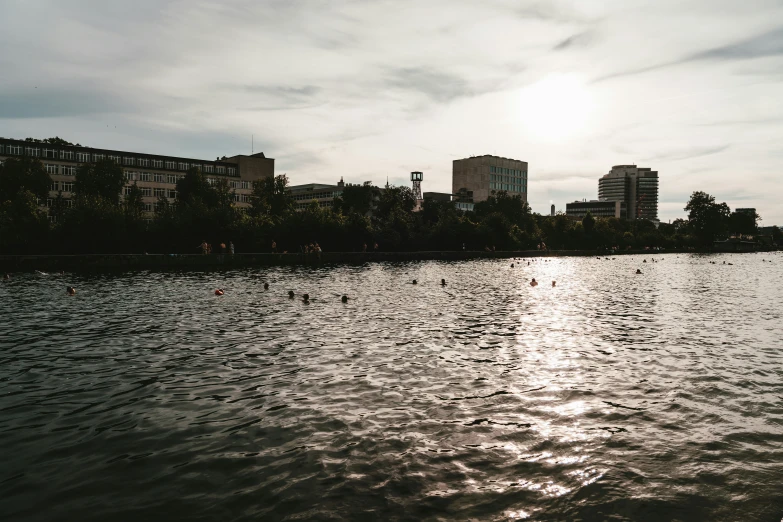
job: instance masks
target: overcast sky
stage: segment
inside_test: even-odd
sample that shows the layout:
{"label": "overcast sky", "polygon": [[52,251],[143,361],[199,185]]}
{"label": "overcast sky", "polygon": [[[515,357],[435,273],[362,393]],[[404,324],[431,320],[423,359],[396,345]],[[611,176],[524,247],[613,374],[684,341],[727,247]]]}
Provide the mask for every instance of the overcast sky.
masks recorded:
{"label": "overcast sky", "polygon": [[473,155],[491,154],[529,161],[529,199],[534,212],[548,212],[550,200],[560,209],[575,199],[597,199],[597,179],[614,165],[634,163],[660,172],[660,219],[678,218],[692,190],[703,190],[734,207],[756,206],[766,226],[783,222],[783,0],[620,1],[538,2],[490,0],[476,1],[198,1],[53,1],[0,0],[0,137],[60,137],[89,146],[200,158],[250,153],[253,134],[255,151],[276,159],[276,173],[287,173],[292,184],[339,181],[408,184],[410,170],[424,171],[423,191],[451,191],[451,161]]}

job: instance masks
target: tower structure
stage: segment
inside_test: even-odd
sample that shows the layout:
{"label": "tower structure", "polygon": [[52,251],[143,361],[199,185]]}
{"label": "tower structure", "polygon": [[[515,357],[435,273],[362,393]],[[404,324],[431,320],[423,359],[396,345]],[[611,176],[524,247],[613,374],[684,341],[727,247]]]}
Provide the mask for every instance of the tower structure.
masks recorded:
{"label": "tower structure", "polygon": [[417,202],[423,201],[423,198],[421,188],[421,183],[423,179],[423,172],[415,171],[411,173],[411,180],[413,185],[412,187],[413,195]]}

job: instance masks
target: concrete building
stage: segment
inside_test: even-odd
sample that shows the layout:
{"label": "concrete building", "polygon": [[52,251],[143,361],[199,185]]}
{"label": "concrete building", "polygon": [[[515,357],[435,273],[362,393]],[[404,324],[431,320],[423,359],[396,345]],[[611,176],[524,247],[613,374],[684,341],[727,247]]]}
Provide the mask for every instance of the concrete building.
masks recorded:
{"label": "concrete building", "polygon": [[463,212],[474,211],[474,202],[462,201],[456,196],[449,193],[429,192],[424,192],[423,196],[424,200],[431,199],[444,202],[453,202],[456,209]]}
{"label": "concrete building", "polygon": [[737,208],[736,207],[735,212],[739,214],[748,214],[752,216],[756,216],[757,215],[756,210],[756,208]]}
{"label": "concrete building", "polygon": [[453,160],[452,185],[452,194],[460,194],[460,201],[474,203],[484,201],[494,192],[505,190],[511,195],[519,195],[526,203],[528,190],[528,162],[488,155]]}
{"label": "concrete building", "polygon": [[658,172],[647,168],[641,168],[634,165],[617,165],[612,168],[610,172],[599,179],[599,185],[598,196],[600,201],[619,201],[625,203],[627,210],[627,219],[646,219],[654,222],[658,222]]}
{"label": "concrete building", "polygon": [[202,171],[209,180],[226,179],[234,192],[235,205],[241,209],[248,208],[253,180],[274,176],[274,159],[268,158],[262,153],[219,158],[214,161],[76,146],[55,144],[0,138],[0,163],[7,159],[27,156],[40,159],[53,181],[47,202],[41,202],[49,208],[60,191],[66,200],[66,205],[71,207],[76,171],[80,165],[106,159],[112,160],[123,167],[126,183],[123,193],[127,194],[132,184],[136,183],[142,192],[146,216],[151,219],[158,198],[176,199],[176,184],[190,168],[196,167]]}
{"label": "concrete building", "polygon": [[607,217],[626,218],[626,206],[624,202],[618,201],[603,201],[594,200],[590,201],[577,201],[566,204],[566,215],[575,219],[581,220],[589,211],[593,217]]}
{"label": "concrete building", "polygon": [[373,187],[373,207],[378,200],[381,192],[384,189],[373,186],[371,181],[366,181],[360,185],[346,184],[342,179],[335,185],[314,183],[290,186],[288,188],[294,201],[294,207],[296,211],[304,211],[315,200],[321,208],[331,208],[335,199],[341,197],[345,187],[358,186],[369,186]]}

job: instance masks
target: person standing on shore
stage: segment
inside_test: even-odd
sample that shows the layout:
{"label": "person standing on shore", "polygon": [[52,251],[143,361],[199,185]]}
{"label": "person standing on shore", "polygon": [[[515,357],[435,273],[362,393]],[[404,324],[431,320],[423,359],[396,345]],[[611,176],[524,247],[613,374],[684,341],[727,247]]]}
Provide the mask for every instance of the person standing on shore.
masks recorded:
{"label": "person standing on shore", "polygon": [[232,257],[233,256],[235,252],[235,248],[233,242],[231,241],[229,241],[229,253]]}
{"label": "person standing on shore", "polygon": [[202,255],[206,255],[208,252],[208,246],[205,240],[203,240],[201,244],[200,244],[198,248],[201,248],[202,252]]}
{"label": "person standing on shore", "polygon": [[275,253],[277,252],[277,245],[275,241],[273,239],[271,244],[272,252]]}

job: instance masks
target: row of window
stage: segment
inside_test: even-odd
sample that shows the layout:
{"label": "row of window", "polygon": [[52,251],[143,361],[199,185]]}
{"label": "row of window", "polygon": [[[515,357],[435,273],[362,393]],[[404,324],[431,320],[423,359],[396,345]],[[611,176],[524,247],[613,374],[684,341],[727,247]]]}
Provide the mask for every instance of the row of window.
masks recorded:
{"label": "row of window", "polygon": [[509,175],[516,176],[521,176],[527,173],[521,170],[512,169],[490,166],[490,173],[495,174]]}
{"label": "row of window", "polygon": [[[70,209],[73,205],[73,199],[63,198],[63,202],[65,207]],[[56,200],[53,198],[47,198],[46,203],[46,207],[51,209],[54,205]]]}
{"label": "row of window", "polygon": [[52,182],[50,186],[50,191],[59,192],[59,191],[66,192],[73,192],[74,184],[73,182]]}
{"label": "row of window", "polygon": [[341,196],[341,192],[336,191],[334,192],[322,192],[299,194],[294,194],[291,196],[293,200],[300,201],[310,201],[314,199],[336,198]]}
{"label": "row of window", "polygon": [[525,185],[514,184],[496,183],[490,183],[490,190],[502,190],[512,192],[526,192]]}
{"label": "row of window", "polygon": [[526,181],[526,179],[522,177],[514,176],[490,175],[490,181],[493,182],[507,183],[518,184],[524,184]]}
{"label": "row of window", "polygon": [[[162,169],[186,171],[192,167],[198,168],[207,173],[227,174],[232,176],[236,175],[236,168],[217,165],[171,161],[127,156],[121,157],[117,155],[108,155],[96,153],[82,152],[67,150],[43,149],[43,157],[50,159],[74,160],[81,163],[95,162],[107,159],[129,166],[149,167]],[[0,144],[0,154],[15,155],[24,155],[32,157],[41,157],[41,149],[37,147],[23,147],[19,145],[6,145]]]}

